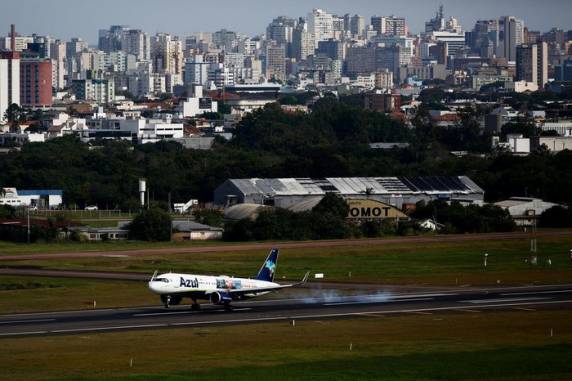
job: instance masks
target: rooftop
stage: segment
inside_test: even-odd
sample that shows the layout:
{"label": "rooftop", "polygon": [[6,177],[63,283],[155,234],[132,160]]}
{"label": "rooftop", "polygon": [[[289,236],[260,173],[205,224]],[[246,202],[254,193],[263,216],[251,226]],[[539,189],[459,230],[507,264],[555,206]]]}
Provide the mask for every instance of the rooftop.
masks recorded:
{"label": "rooftop", "polygon": [[481,193],[485,192],[469,178],[465,176],[452,176],[448,177],[442,176],[425,176],[423,177],[363,177],[341,178],[323,178],[319,179],[303,178],[285,178],[263,179],[258,178],[244,179],[230,179],[229,181],[245,194],[284,195],[323,195],[327,193],[337,193],[345,195],[361,195],[414,194],[418,193],[439,194],[462,193],[467,194]]}

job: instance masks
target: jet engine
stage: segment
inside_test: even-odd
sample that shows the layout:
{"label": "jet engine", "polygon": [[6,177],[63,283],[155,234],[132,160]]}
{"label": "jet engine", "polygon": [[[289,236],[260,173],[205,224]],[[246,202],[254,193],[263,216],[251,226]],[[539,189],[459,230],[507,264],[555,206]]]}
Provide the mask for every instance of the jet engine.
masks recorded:
{"label": "jet engine", "polygon": [[232,301],[232,297],[228,294],[226,293],[214,292],[210,294],[210,301],[211,303],[216,305],[221,304],[226,304],[231,302]]}

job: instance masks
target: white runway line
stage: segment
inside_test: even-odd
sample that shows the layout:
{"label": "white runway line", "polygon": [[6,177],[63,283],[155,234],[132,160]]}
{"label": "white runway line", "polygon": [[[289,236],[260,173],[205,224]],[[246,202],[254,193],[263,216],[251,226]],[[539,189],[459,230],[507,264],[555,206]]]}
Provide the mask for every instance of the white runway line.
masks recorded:
{"label": "white runway line", "polygon": [[29,323],[36,323],[45,322],[54,321],[57,319],[53,318],[51,319],[45,319],[25,320],[20,320],[4,321],[0,321],[0,324],[4,324]]}
{"label": "white runway line", "polygon": [[[369,304],[373,302],[370,300],[364,300],[364,301],[342,302],[327,303],[321,304],[324,306],[329,306],[350,305]],[[414,299],[411,299],[403,300],[408,302],[419,301],[423,301],[434,300],[434,298],[418,298]],[[387,300],[380,300],[379,303],[383,303],[390,302],[393,300],[389,299]]]}
{"label": "white runway line", "polygon": [[536,311],[536,309],[529,308],[519,307],[515,307],[512,309],[516,310],[527,311]]}
{"label": "white runway line", "polygon": [[23,332],[5,333],[1,333],[0,336],[11,336],[30,335],[35,335],[46,334],[49,332],[47,331],[33,331],[31,332]]}
{"label": "white runway line", "polygon": [[568,289],[566,290],[561,290],[547,291],[529,292],[509,293],[505,293],[499,294],[502,296],[513,296],[528,295],[547,294],[565,293],[569,293],[572,292],[572,289]]}
{"label": "white runway line", "polygon": [[131,316],[136,317],[155,316],[178,315],[176,314],[194,314],[198,312],[199,311],[177,311],[175,312],[166,312],[150,313],[146,313],[134,314]]}
{"label": "white runway line", "polygon": [[548,300],[553,298],[541,297],[531,297],[529,298],[510,298],[488,299],[481,299],[473,300],[459,301],[463,303],[482,304],[486,303],[507,302],[527,301],[544,300]]}

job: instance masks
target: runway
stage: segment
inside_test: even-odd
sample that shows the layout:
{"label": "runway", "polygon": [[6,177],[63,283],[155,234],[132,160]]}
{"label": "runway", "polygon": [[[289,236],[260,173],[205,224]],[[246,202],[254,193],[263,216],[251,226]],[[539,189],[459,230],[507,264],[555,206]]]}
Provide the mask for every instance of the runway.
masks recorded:
{"label": "runway", "polygon": [[189,305],[184,305],[165,309],[160,306],[145,307],[4,315],[0,315],[0,338],[29,336],[96,333],[143,329],[158,329],[272,322],[290,322],[311,319],[316,320],[367,317],[378,317],[405,314],[437,314],[460,312],[477,314],[495,310],[533,311],[539,309],[572,309],[572,284],[560,285],[461,290],[457,289],[432,290],[427,292],[392,292],[388,291],[366,292],[360,295],[340,296],[331,290],[326,290],[322,293],[309,292],[307,297],[299,297],[289,299],[273,299],[259,300],[233,303],[233,311],[227,312],[220,306],[204,304],[201,311],[191,311]]}

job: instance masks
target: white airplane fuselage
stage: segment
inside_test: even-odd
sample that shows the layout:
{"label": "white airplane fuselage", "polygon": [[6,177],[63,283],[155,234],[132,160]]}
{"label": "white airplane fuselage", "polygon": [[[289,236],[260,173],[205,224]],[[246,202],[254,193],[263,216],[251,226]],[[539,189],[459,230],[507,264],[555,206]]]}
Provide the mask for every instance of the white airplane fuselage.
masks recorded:
{"label": "white airplane fuselage", "polygon": [[[204,294],[204,297],[197,296],[200,299],[209,299],[210,294],[217,293],[224,295],[228,293],[232,290],[241,290],[246,293],[241,294],[240,299],[245,298],[259,296],[270,292],[271,291],[256,292],[255,289],[262,289],[281,288],[277,283],[245,278],[236,278],[225,276],[211,276],[188,274],[168,273],[157,276],[149,282],[149,289],[153,292],[160,295],[168,295],[172,296],[190,294],[199,295]],[[250,289],[254,289],[252,293],[246,292]]]}
{"label": "white airplane fuselage", "polygon": [[301,285],[306,282],[309,272],[307,272],[302,281],[294,284],[281,285],[274,282],[274,276],[279,253],[278,249],[272,249],[261,267],[255,279],[230,277],[222,275],[218,276],[172,273],[167,273],[159,275],[154,274],[148,284],[149,290],[161,296],[161,300],[166,307],[179,304],[183,298],[190,298],[193,302],[193,309],[199,308],[197,300],[210,300],[211,304],[224,305],[229,309],[231,301],[238,301],[262,295],[282,289]]}

